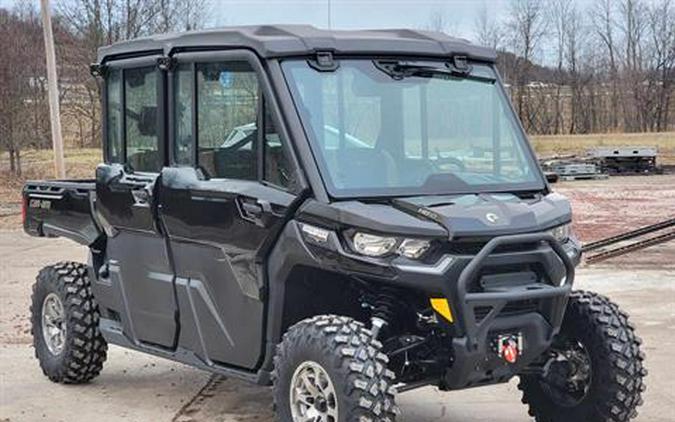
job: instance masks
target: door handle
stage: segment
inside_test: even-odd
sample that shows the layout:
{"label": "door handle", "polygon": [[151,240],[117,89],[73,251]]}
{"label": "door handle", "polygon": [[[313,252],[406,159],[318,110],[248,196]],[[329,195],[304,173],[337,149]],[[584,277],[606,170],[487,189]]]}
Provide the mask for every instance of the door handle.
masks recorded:
{"label": "door handle", "polygon": [[132,189],[131,192],[134,202],[134,206],[146,207],[150,207],[150,199],[151,195],[147,187]]}
{"label": "door handle", "polygon": [[275,210],[273,205],[269,201],[261,199],[257,199],[246,197],[238,197],[237,200],[242,217],[242,218],[262,227],[268,227],[284,215]]}
{"label": "door handle", "polygon": [[252,219],[260,219],[263,215],[263,211],[264,213],[263,207],[259,204],[252,202],[245,201],[241,201],[241,205],[242,211],[245,217]]}

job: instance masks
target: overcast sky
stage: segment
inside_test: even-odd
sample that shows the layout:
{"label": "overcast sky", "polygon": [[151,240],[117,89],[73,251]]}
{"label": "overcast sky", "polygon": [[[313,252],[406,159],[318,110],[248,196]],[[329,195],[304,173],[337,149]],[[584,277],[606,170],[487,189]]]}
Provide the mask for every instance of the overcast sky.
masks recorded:
{"label": "overcast sky", "polygon": [[[419,28],[428,24],[431,15],[441,13],[448,24],[448,29],[457,35],[468,37],[472,35],[477,13],[487,3],[491,15],[502,16],[508,11],[508,0],[345,0],[330,0],[331,27],[335,29],[362,28],[390,28],[394,27]],[[210,0],[212,10],[209,26],[248,24],[285,23],[305,23],[324,28],[328,28],[329,0]],[[17,0],[0,0],[0,7],[11,7]],[[60,0],[52,0],[52,4],[56,4]]]}
{"label": "overcast sky", "polygon": [[[369,28],[423,28],[429,25],[433,15],[441,14],[446,25],[445,30],[453,35],[473,40],[475,36],[476,20],[481,11],[486,8],[491,20],[503,21],[507,18],[510,0],[210,0],[210,5],[208,27],[232,25],[257,24],[281,24],[302,23],[324,28],[329,27],[329,9],[331,28],[336,29]],[[548,48],[543,44],[537,53],[538,60],[546,62]],[[583,9],[595,0],[569,0],[575,2]],[[0,7],[10,7],[18,0],[0,0]],[[53,5],[62,0],[51,0]],[[32,0],[38,6],[39,0]],[[643,0],[649,3],[656,0]]]}
{"label": "overcast sky", "polygon": [[[418,0],[330,0],[331,27],[336,29],[401,27],[412,28],[419,28],[428,24],[431,15],[441,13],[453,32],[468,38],[472,33],[477,14],[484,4],[489,4],[490,13],[496,15],[504,15],[508,9],[508,0]],[[328,27],[329,0],[213,0],[214,20],[221,24],[291,23],[307,23],[322,27]]]}

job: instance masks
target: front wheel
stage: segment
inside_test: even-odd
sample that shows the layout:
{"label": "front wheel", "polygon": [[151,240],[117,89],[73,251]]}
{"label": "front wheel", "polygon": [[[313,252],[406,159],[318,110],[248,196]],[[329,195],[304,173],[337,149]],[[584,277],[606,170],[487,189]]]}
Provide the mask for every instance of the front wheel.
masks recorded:
{"label": "front wheel", "polygon": [[393,373],[387,369],[387,357],[380,351],[381,345],[363,324],[347,317],[328,315],[322,315],[299,322],[289,329],[278,348],[274,361],[274,400],[278,420],[282,422],[353,422],[386,421],[393,422],[398,411],[394,403]]}
{"label": "front wheel", "polygon": [[635,335],[633,326],[628,322],[628,316],[607,298],[590,292],[578,291],[571,294],[561,331],[556,338],[547,358],[542,375],[522,375],[519,387],[523,392],[523,403],[528,404],[530,413],[539,422],[583,421],[588,422],[626,422],[637,415],[636,408],[642,404],[641,394],[645,388],[643,381],[646,371],[643,366],[644,355],[640,350],[641,340]]}

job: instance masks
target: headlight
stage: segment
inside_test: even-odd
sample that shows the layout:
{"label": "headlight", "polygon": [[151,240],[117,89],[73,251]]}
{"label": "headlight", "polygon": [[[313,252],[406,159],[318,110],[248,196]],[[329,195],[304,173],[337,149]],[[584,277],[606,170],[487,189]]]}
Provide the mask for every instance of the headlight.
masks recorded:
{"label": "headlight", "polygon": [[395,252],[410,259],[418,259],[430,248],[430,243],[428,240],[416,239],[403,239],[387,236],[381,236],[367,233],[357,232],[352,238],[353,249],[357,252],[363,255],[375,257],[381,257]]}
{"label": "headlight", "polygon": [[430,242],[426,240],[416,239],[404,239],[401,243],[398,249],[399,253],[407,258],[416,259],[420,258],[430,247]]}
{"label": "headlight", "polygon": [[353,237],[352,242],[355,251],[366,256],[379,257],[392,253],[397,243],[397,238],[391,237],[386,237],[358,232]]}
{"label": "headlight", "polygon": [[304,223],[300,223],[301,232],[305,238],[311,241],[321,244],[326,244],[330,235],[330,231],[328,230]]}
{"label": "headlight", "polygon": [[559,226],[552,229],[548,230],[548,233],[552,235],[555,239],[564,244],[568,240],[571,235],[571,225],[570,223]]}

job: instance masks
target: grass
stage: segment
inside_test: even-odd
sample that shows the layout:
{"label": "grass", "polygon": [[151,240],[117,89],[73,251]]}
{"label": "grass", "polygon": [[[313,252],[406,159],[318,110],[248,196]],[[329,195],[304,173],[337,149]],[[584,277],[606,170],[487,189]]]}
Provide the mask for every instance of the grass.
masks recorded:
{"label": "grass", "polygon": [[[10,174],[9,155],[5,152],[0,155],[0,228],[18,228],[20,221],[21,190],[25,180],[38,179],[54,179],[53,151],[48,149],[46,150],[27,150],[22,153],[22,165],[23,175],[19,177]],[[66,149],[65,154],[66,170],[66,177],[71,179],[86,178],[93,178],[96,166],[101,160],[101,149]]]}
{"label": "grass", "polygon": [[675,164],[675,132],[664,132],[658,133],[614,134],[572,135],[531,136],[530,139],[536,151],[541,156],[576,154],[585,154],[586,150],[593,147],[612,146],[654,146],[659,148],[660,164]]}

